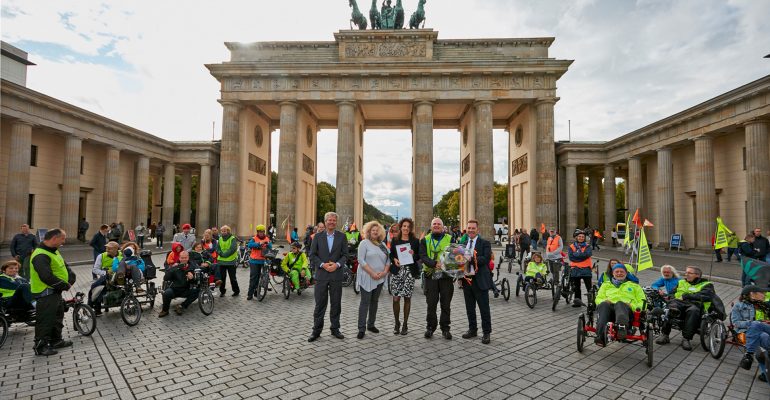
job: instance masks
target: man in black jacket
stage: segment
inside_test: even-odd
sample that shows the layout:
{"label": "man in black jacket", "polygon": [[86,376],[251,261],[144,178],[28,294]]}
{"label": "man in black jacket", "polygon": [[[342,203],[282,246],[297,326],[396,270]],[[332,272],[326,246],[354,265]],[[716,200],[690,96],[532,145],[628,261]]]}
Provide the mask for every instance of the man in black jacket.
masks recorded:
{"label": "man in black jacket", "polygon": [[670,312],[669,319],[663,324],[661,336],[655,342],[661,345],[669,343],[669,336],[672,326],[671,319],[676,318],[681,319],[682,335],[682,348],[688,351],[692,350],[691,340],[700,326],[703,313],[709,310],[707,305],[713,302],[716,296],[715,290],[711,282],[702,278],[702,269],[692,266],[687,266],[684,279],[679,281],[674,298],[668,304]]}
{"label": "man in black jacket", "polygon": [[30,268],[30,282],[32,297],[37,301],[36,306],[35,341],[34,350],[36,355],[48,356],[57,354],[56,349],[72,346],[72,342],[62,338],[63,321],[65,309],[64,301],[61,296],[62,292],[69,290],[76,280],[75,274],[67,265],[58,250],[66,241],[66,232],[61,229],[57,228],[47,231],[43,241],[32,254]]}
{"label": "man in black jacket", "polygon": [[104,224],[100,226],[100,230],[93,236],[89,244],[93,249],[94,261],[98,256],[106,251],[106,245],[108,241],[108,234],[110,230],[109,226]]}
{"label": "man in black jacket", "polygon": [[529,235],[531,240],[532,250],[537,250],[538,242],[540,238],[539,232],[534,228],[530,231]]}
{"label": "man in black jacket", "polygon": [[180,297],[185,297],[184,302],[175,306],[175,312],[180,315],[198,298],[199,292],[198,287],[193,285],[194,271],[197,267],[195,264],[190,262],[190,257],[188,251],[182,251],[179,256],[179,263],[172,266],[166,272],[164,276],[164,281],[168,281],[172,284],[163,293],[163,303],[162,310],[158,316],[161,318],[168,315],[171,301],[175,298]]}
{"label": "man in black jacket", "polygon": [[11,254],[20,264],[20,276],[28,280],[29,278],[29,266],[28,259],[36,247],[38,247],[39,243],[37,236],[29,231],[29,226],[26,224],[22,224],[20,233],[16,234],[12,239],[10,247]]}
{"label": "man in black jacket", "polygon": [[770,254],[770,242],[767,237],[762,236],[762,232],[760,228],[754,228],[753,232],[755,239],[753,245],[757,252],[757,259],[761,261],[770,262],[770,258],[768,257]]}
{"label": "man in black jacket", "polygon": [[478,236],[478,221],[469,219],[466,229],[468,236],[466,247],[474,253],[472,262],[475,274],[465,278],[461,279],[469,326],[468,331],[461,336],[466,340],[477,336],[476,303],[478,306],[482,321],[482,344],[489,344],[491,331],[491,317],[488,294],[493,285],[491,273],[489,266],[491,255],[491,243]]}

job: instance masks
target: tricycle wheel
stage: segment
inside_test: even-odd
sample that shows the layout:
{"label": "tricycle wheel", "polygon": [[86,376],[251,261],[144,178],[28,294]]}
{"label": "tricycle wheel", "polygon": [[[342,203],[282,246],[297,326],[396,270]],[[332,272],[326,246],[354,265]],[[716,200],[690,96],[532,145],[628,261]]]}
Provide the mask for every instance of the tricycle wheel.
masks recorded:
{"label": "tricycle wheel", "polygon": [[90,336],[95,331],[96,325],[96,318],[95,313],[91,307],[85,304],[77,304],[73,310],[73,323],[74,327],[81,335]]}

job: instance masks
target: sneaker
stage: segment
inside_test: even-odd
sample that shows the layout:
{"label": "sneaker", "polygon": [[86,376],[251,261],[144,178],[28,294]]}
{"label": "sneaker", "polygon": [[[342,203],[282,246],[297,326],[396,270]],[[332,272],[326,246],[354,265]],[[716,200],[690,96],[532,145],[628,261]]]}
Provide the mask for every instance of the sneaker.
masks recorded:
{"label": "sneaker", "polygon": [[687,351],[691,351],[692,350],[692,346],[689,339],[682,339],[681,347],[685,350]]}
{"label": "sneaker", "polygon": [[758,380],[762,382],[768,382],[768,380],[765,373],[760,373],[758,377]]}
{"label": "sneaker", "polygon": [[462,335],[463,340],[464,339],[468,339],[472,338],[477,337],[477,332],[475,331],[470,330],[468,331]]}
{"label": "sneaker", "polygon": [[52,349],[58,349],[63,348],[70,347],[74,344],[73,343],[72,341],[64,340],[63,339],[51,344]]}
{"label": "sneaker", "polygon": [[169,312],[167,311],[161,311],[158,315],[159,318],[161,318],[165,317],[169,315]]}
{"label": "sneaker", "polygon": [[450,340],[452,339],[452,335],[451,335],[450,331],[446,330],[444,331],[442,331],[442,335],[446,340]]}
{"label": "sneaker", "polygon": [[253,300],[253,295],[248,295],[247,298],[247,300]]}
{"label": "sneaker", "polygon": [[175,313],[178,315],[182,315],[184,311],[184,310],[181,305],[176,305],[174,308]]}
{"label": "sneaker", "polygon": [[239,296],[239,292],[235,292],[230,296],[235,297]]}
{"label": "sneaker", "polygon": [[434,331],[430,329],[427,329],[424,334],[424,337],[428,339],[432,338]]}
{"label": "sneaker", "polygon": [[664,345],[670,343],[670,339],[668,335],[664,334],[663,334],[656,340],[656,344],[660,345]]}
{"label": "sneaker", "polygon": [[41,341],[38,345],[34,347],[34,351],[36,355],[45,356],[57,355],[55,354],[59,353],[51,347],[47,342],[43,342]]}
{"label": "sneaker", "polygon": [[363,339],[365,335],[365,332],[363,331],[359,331],[357,335],[358,340],[359,339]]}
{"label": "sneaker", "polygon": [[368,326],[367,330],[374,333],[378,333],[380,332],[379,329],[373,326],[369,327]]}
{"label": "sneaker", "polygon": [[594,342],[597,346],[601,347],[605,347],[605,344],[602,338],[598,336],[596,338],[595,336]]}
{"label": "sneaker", "polygon": [[747,352],[741,360],[739,364],[740,367],[746,370],[750,370],[753,362],[753,353],[749,353]]}

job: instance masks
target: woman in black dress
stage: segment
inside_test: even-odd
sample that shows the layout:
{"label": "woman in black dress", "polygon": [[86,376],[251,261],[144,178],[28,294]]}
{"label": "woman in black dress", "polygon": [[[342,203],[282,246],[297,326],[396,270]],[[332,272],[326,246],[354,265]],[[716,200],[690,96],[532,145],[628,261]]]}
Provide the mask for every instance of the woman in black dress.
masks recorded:
{"label": "woman in black dress", "polygon": [[[391,280],[393,300],[393,308],[395,323],[394,334],[406,335],[408,330],[407,326],[411,305],[411,298],[414,287],[415,278],[419,276],[419,269],[418,257],[419,241],[414,234],[414,223],[412,219],[408,218],[403,218],[398,225],[400,233],[395,237],[393,237],[390,248],[391,266]],[[398,256],[398,251],[402,251],[409,245],[408,253],[412,255],[414,262],[406,265],[401,265]],[[400,304],[400,299],[404,297],[404,315],[403,324],[399,322]]]}

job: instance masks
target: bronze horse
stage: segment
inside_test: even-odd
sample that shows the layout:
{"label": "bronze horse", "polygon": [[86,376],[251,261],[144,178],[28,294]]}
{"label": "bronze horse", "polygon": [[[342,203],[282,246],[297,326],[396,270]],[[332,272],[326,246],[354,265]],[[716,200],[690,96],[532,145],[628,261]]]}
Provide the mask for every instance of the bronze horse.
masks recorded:
{"label": "bronze horse", "polygon": [[349,6],[353,8],[353,9],[350,21],[350,28],[353,29],[352,25],[354,24],[357,25],[358,29],[363,30],[367,29],[367,21],[363,14],[360,11],[355,0],[349,0]]}
{"label": "bronze horse", "polygon": [[420,23],[424,29],[425,21],[425,17],[424,6],[427,0],[419,0],[417,10],[411,15],[409,23],[409,29],[421,29]]}

